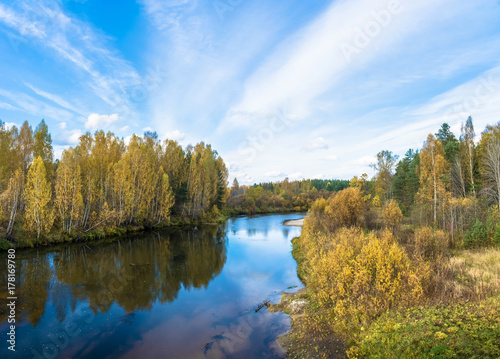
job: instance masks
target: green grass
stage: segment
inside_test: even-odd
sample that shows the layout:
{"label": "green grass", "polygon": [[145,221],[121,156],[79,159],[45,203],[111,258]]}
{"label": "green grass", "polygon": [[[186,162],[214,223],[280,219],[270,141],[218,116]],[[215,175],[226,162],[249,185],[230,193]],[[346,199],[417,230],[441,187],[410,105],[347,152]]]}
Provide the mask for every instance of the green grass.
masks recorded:
{"label": "green grass", "polygon": [[353,357],[359,356],[367,358],[423,358],[438,358],[442,359],[453,358],[500,358],[500,295],[479,302],[442,307],[437,306],[425,308],[421,307],[389,312],[383,315],[366,330],[362,330],[362,334],[357,346],[353,347],[351,351]]}

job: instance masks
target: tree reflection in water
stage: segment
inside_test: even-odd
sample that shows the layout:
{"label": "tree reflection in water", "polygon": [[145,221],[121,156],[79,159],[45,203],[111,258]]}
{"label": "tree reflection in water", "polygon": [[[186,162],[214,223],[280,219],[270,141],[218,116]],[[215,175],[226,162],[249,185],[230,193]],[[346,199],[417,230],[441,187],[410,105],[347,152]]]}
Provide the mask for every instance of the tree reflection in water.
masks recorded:
{"label": "tree reflection in water", "polygon": [[[186,289],[206,287],[212,279],[219,275],[226,261],[226,234],[222,227],[206,226],[196,230],[174,230],[160,233],[152,232],[110,243],[96,243],[74,244],[46,250],[18,251],[16,261],[19,281],[17,285],[18,309],[18,316],[36,326],[44,313],[47,301],[51,300],[52,306],[56,307],[57,319],[60,323],[74,310],[78,302],[87,301],[94,312],[106,313],[114,303],[128,312],[144,309],[149,310],[156,301],[162,303],[174,301],[181,287]],[[7,288],[7,271],[2,272],[0,287]],[[0,309],[2,320],[6,318],[6,308]]]}

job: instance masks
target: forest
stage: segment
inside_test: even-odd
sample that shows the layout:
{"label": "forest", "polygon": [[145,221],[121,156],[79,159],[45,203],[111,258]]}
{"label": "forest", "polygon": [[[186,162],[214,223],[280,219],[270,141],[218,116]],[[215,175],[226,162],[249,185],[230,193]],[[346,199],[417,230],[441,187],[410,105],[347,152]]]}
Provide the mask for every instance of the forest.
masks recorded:
{"label": "forest", "polygon": [[168,140],[161,142],[155,132],[146,132],[143,137],[132,135],[128,143],[109,132],[97,131],[93,134],[88,132],[81,136],[77,145],[64,151],[60,159],[54,160],[52,141],[47,125],[43,119],[34,130],[26,121],[20,129],[15,126],[8,129],[0,120],[0,231],[5,237],[2,241],[2,247],[9,246],[7,240],[14,241],[21,246],[32,246],[36,244],[119,235],[127,231],[166,226],[170,224],[220,221],[227,196],[227,184],[228,172],[224,162],[215,150],[203,142],[183,149],[176,141]]}
{"label": "forest", "polygon": [[339,348],[331,338],[340,338],[343,344],[341,350],[350,358],[497,358],[500,353],[500,123],[486,127],[477,139],[472,119],[470,116],[461,128],[458,140],[445,122],[435,134],[429,134],[421,149],[408,151],[402,160],[387,149],[378,153],[372,167],[376,174],[369,182],[366,174],[351,179],[350,187],[314,202],[305,220],[301,236],[293,240],[293,254],[298,264],[298,274],[306,284],[308,304],[303,315],[292,320],[294,348],[288,353],[293,357],[310,358],[337,357]]}
{"label": "forest", "polygon": [[330,196],[332,192],[339,191],[350,186],[348,180],[335,180],[312,179],[291,181],[287,178],[282,181],[255,184],[251,186],[240,186],[235,177],[226,202],[228,213],[235,214],[275,213],[298,212],[307,212],[313,202],[319,198],[326,198]]}

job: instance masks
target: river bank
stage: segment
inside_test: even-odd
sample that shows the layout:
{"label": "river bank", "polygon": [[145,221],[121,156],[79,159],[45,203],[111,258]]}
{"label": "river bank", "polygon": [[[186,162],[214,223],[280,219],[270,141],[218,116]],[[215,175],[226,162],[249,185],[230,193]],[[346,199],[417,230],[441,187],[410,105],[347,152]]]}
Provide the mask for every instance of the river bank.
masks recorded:
{"label": "river bank", "polygon": [[0,236],[0,252],[9,248],[22,249],[40,247],[48,247],[53,245],[57,245],[65,243],[80,243],[106,240],[113,241],[128,235],[152,232],[178,228],[195,228],[202,225],[217,225],[225,223],[229,217],[225,215],[221,215],[216,219],[212,219],[207,221],[199,220],[188,220],[180,218],[173,218],[168,225],[158,225],[153,227],[149,227],[142,225],[129,225],[121,227],[100,228],[85,232],[78,232],[73,234],[61,233],[52,233],[39,239],[35,238],[29,238],[22,235],[8,238]]}
{"label": "river bank", "polygon": [[346,357],[345,346],[342,340],[332,335],[330,331],[324,331],[322,327],[315,326],[311,326],[309,311],[313,308],[307,293],[307,288],[302,288],[295,292],[282,292],[281,301],[276,304],[269,304],[268,311],[272,313],[283,312],[289,315],[291,319],[291,329],[285,334],[279,336],[277,340],[281,347],[286,352],[286,358],[295,358],[312,357],[323,358],[326,352],[329,358],[338,359]]}
{"label": "river bank", "polygon": [[292,220],[285,220],[283,223],[283,225],[288,226],[293,226],[302,227],[304,223],[304,218],[300,219]]}

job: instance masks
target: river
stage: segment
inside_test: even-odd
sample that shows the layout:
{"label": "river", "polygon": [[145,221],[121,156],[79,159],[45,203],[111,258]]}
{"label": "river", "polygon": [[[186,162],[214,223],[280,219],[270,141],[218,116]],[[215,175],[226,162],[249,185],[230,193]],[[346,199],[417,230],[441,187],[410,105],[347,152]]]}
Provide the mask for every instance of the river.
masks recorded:
{"label": "river", "polygon": [[[0,330],[2,334],[0,353],[2,358],[236,358],[282,358],[283,353],[276,342],[276,337],[290,329],[290,318],[284,313],[268,313],[266,307],[256,312],[259,304],[267,300],[274,303],[279,301],[281,292],[303,286],[296,275],[296,263],[291,254],[291,239],[299,235],[301,228],[281,225],[284,220],[302,218],[302,214],[290,214],[231,218],[222,226],[201,226],[195,229],[176,229],[137,235],[110,242],[93,242],[27,250],[18,250],[16,254],[16,315],[16,353],[7,350],[7,306],[0,308]],[[6,252],[1,252],[2,270],[0,294],[7,299]]]}

